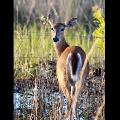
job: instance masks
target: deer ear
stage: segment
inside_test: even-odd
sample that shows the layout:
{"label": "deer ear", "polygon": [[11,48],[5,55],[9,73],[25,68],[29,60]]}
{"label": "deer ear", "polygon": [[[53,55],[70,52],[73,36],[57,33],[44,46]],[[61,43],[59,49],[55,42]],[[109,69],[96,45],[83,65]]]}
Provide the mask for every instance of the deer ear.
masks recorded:
{"label": "deer ear", "polygon": [[71,19],[67,22],[66,27],[72,27],[77,24],[77,18],[73,18]]}
{"label": "deer ear", "polygon": [[52,25],[56,24],[56,22],[58,18],[58,16],[56,10],[53,8],[51,8],[48,13],[47,19],[51,26],[54,26]]}

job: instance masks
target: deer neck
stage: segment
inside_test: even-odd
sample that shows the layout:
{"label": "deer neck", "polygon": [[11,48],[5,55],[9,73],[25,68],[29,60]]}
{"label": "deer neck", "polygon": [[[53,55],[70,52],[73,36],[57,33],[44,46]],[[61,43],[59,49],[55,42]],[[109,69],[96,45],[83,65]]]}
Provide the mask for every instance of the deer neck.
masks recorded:
{"label": "deer neck", "polygon": [[59,43],[55,44],[54,43],[56,54],[57,52],[57,54],[59,58],[60,56],[67,47],[69,46],[65,40],[65,38],[63,38]]}

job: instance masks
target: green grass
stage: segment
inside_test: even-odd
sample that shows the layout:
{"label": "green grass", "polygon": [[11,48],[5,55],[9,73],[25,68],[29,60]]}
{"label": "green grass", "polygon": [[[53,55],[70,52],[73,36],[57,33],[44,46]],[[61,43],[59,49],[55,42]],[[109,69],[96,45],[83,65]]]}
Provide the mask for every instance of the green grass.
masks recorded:
{"label": "green grass", "polygon": [[[37,30],[37,26],[33,25],[32,26],[28,32],[25,25],[22,31],[20,24],[19,26],[18,24],[17,29],[14,30],[14,79],[24,79],[29,78],[32,76],[34,76],[35,69],[40,60],[54,60],[56,59],[56,55],[51,38],[50,32],[50,28],[46,26],[41,28],[40,30]],[[77,45],[82,47],[86,53],[88,53],[90,48],[95,40],[91,41],[88,42],[87,38],[85,37],[86,35],[86,33],[81,26],[76,26],[78,27],[68,30],[65,31],[65,37],[67,42],[71,45]],[[91,65],[92,64],[97,63],[104,60],[104,51],[103,47],[101,48],[100,49],[101,43],[98,44],[100,44],[99,46],[95,48],[94,52],[90,60]],[[104,44],[102,41],[102,45]]]}

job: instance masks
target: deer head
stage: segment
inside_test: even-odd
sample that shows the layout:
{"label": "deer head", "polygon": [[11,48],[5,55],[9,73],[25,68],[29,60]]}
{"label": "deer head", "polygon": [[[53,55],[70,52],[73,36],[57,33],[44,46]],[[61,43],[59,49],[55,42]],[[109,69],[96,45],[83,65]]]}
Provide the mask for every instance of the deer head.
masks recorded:
{"label": "deer head", "polygon": [[49,23],[51,26],[51,30],[52,38],[53,42],[58,43],[64,38],[64,31],[66,28],[70,28],[74,26],[74,24],[75,26],[77,22],[77,18],[73,18],[71,19],[66,23],[59,23],[57,22],[57,18],[58,18],[55,13],[54,10],[50,9],[52,10],[50,11],[47,18]]}

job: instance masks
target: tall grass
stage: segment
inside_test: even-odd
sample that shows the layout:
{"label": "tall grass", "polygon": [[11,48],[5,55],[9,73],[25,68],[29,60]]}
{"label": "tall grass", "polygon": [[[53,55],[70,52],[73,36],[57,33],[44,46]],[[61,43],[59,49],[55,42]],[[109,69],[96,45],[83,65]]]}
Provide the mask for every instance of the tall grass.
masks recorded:
{"label": "tall grass", "polygon": [[[34,76],[34,68],[36,67],[40,60],[56,60],[56,55],[51,38],[50,31],[50,27],[48,23],[47,23],[43,25],[38,29],[37,25],[34,22],[30,27],[28,30],[26,24],[23,28],[19,23],[16,27],[15,25],[14,34],[14,78],[16,79],[21,78],[19,79],[27,78],[33,76]],[[71,29],[66,29],[65,34],[65,38],[68,43],[72,46],[77,45],[83,48],[83,50],[87,53],[88,53],[94,41],[97,41],[97,47],[95,47],[90,60],[90,64],[99,65],[96,67],[104,67],[105,53],[105,43],[104,39],[105,31],[105,26],[104,19],[102,15],[102,10],[96,6],[95,5],[92,9],[93,14],[93,18],[92,18],[94,23],[98,24],[98,26],[94,31],[92,34],[93,38],[94,39],[90,40],[87,38],[87,34],[85,30],[83,25],[79,24],[75,27]]]}
{"label": "tall grass", "polygon": [[[14,78],[17,79],[23,79],[28,78],[32,76],[34,76],[34,69],[41,59],[44,60],[56,60],[56,55],[51,38],[49,25],[46,25],[46,27],[42,27],[40,28],[42,29],[38,30],[36,25],[34,23],[30,28],[28,31],[25,25],[22,30],[22,26],[18,25],[14,32]],[[94,40],[93,41],[88,41],[85,32],[79,24],[79,27],[76,27],[70,30],[66,30],[65,32],[65,36],[66,40],[71,46],[76,45],[80,46],[84,49],[86,53],[88,52]],[[95,61],[100,62],[104,57],[104,51],[103,53],[99,47],[97,49],[96,47],[93,53],[93,57],[91,57],[91,64],[95,62]],[[89,44],[87,43],[89,42]],[[97,58],[94,58],[95,57]]]}

